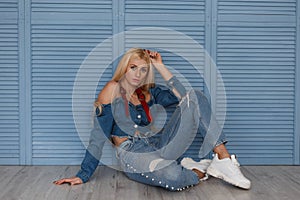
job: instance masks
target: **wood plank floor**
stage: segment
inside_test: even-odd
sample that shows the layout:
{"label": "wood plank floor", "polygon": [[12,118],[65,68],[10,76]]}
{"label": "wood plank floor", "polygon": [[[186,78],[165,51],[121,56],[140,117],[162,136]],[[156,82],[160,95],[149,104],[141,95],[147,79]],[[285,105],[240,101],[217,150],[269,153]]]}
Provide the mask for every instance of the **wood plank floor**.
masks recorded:
{"label": "wood plank floor", "polygon": [[51,183],[58,178],[72,176],[77,172],[80,166],[0,166],[0,199],[3,200],[62,200],[72,200],[76,199],[81,200],[93,200],[128,199],[132,200],[153,199],[157,200],[164,199],[166,200],[171,199],[194,200],[198,199],[209,200],[275,200],[296,200],[300,199],[300,166],[243,166],[242,170],[247,177],[252,180],[252,188],[249,190],[242,190],[225,183],[223,181],[213,178],[194,187],[182,192],[170,192],[160,188],[148,186],[132,181],[126,178],[123,173],[104,166],[98,167],[94,175],[88,183],[81,185],[73,186],[65,185],[57,186]]}

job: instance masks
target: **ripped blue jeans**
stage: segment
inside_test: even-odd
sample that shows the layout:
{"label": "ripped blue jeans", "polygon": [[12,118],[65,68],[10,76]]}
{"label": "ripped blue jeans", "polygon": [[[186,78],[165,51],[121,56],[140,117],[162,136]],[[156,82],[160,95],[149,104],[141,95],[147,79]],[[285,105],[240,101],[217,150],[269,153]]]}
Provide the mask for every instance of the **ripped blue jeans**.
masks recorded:
{"label": "ripped blue jeans", "polygon": [[224,134],[218,124],[211,111],[210,105],[206,97],[199,91],[192,90],[182,99],[172,115],[170,119],[159,136],[146,138],[131,137],[120,145],[117,149],[120,164],[126,175],[131,179],[149,185],[162,187],[171,191],[180,191],[199,183],[199,179],[197,175],[194,171],[183,168],[179,163],[179,157],[183,154],[193,141],[196,135],[199,134],[204,138],[204,142],[200,145],[206,149],[200,148],[200,152],[202,151],[203,156],[210,151],[216,146],[226,142]]}

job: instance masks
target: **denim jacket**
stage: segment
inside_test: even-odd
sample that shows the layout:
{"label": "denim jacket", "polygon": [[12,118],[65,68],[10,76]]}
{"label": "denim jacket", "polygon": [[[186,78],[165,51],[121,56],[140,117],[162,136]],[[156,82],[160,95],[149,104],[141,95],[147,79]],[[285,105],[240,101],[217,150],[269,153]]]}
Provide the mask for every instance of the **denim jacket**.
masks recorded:
{"label": "denim jacket", "polygon": [[[102,153],[102,151],[105,141],[113,135],[121,137],[126,137],[138,130],[139,132],[143,133],[147,137],[157,133],[152,127],[156,125],[158,131],[162,129],[159,125],[159,116],[157,120],[155,117],[160,115],[160,108],[154,105],[160,105],[163,107],[167,107],[173,104],[178,104],[179,100],[173,93],[171,90],[174,88],[178,91],[181,97],[185,95],[186,91],[182,84],[178,80],[174,75],[167,83],[168,87],[156,86],[149,90],[151,97],[150,101],[147,103],[150,108],[154,120],[150,123],[147,119],[146,114],[141,105],[134,105],[129,102],[129,111],[130,117],[123,117],[125,113],[124,103],[122,98],[115,99],[113,103],[103,105],[102,113],[94,119],[94,127],[91,133],[88,147],[84,158],[81,164],[81,168],[75,176],[80,178],[84,183],[88,181],[98,166]],[[96,114],[99,114],[99,109],[96,109]]]}

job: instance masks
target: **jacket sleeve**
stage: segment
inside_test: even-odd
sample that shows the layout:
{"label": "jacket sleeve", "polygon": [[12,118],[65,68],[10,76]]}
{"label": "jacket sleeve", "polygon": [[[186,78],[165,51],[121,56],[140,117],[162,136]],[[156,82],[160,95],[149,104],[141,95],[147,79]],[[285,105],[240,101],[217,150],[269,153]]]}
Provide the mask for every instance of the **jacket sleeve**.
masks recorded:
{"label": "jacket sleeve", "polygon": [[97,107],[96,112],[97,115],[94,119],[94,126],[91,132],[90,138],[89,140],[89,144],[86,151],[85,156],[81,164],[81,168],[76,175],[76,177],[79,177],[85,184],[93,174],[97,167],[99,163],[99,161],[102,155],[102,150],[105,143],[108,140],[113,129],[114,121],[111,110],[111,108],[110,104],[105,104],[107,105],[102,105],[102,113],[99,114],[99,110]]}
{"label": "jacket sleeve", "polygon": [[171,79],[166,82],[167,86],[168,87],[163,86],[155,87],[151,89],[153,97],[155,98],[156,103],[161,105],[165,107],[167,107],[174,104],[178,104],[179,102],[179,100],[172,91],[174,89],[176,89],[179,93],[181,97],[185,96],[186,94],[186,90],[185,88],[178,79],[174,76]]}
{"label": "jacket sleeve", "polygon": [[176,89],[176,91],[180,94],[181,98],[185,96],[186,94],[186,90],[184,86],[182,84],[177,78],[178,77],[174,76],[173,77],[169,79],[166,83],[169,89],[171,90]]}

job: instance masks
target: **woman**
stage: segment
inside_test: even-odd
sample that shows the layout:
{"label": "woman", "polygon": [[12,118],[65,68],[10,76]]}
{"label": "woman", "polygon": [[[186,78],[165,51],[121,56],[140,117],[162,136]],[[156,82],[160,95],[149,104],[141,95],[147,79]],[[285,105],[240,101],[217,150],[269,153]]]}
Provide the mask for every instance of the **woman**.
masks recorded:
{"label": "woman", "polygon": [[[215,154],[213,161],[205,160],[196,162],[189,158],[182,159],[180,164],[178,159],[189,146],[196,135],[200,134],[204,139],[207,135],[209,126],[212,130],[218,130],[219,128],[212,115],[208,101],[202,93],[194,90],[187,92],[183,86],[178,80],[164,65],[160,53],[137,48],[132,48],[123,56],[111,81],[106,84],[95,103],[96,111],[95,127],[90,135],[90,142],[80,169],[75,177],[61,179],[53,182],[58,185],[68,183],[72,185],[81,184],[87,182],[97,167],[101,156],[105,138],[109,138],[116,148],[121,168],[130,179],[149,185],[159,186],[172,191],[180,191],[197,184],[201,181],[207,179],[207,174],[224,180],[240,188],[249,189],[251,184],[242,174],[235,156],[229,154],[225,146],[226,141],[223,131],[213,144],[212,149]],[[163,107],[167,107],[173,104],[178,104],[167,125],[162,124],[166,117]],[[158,71],[166,82],[167,87],[158,86],[154,84],[154,68]]]}

